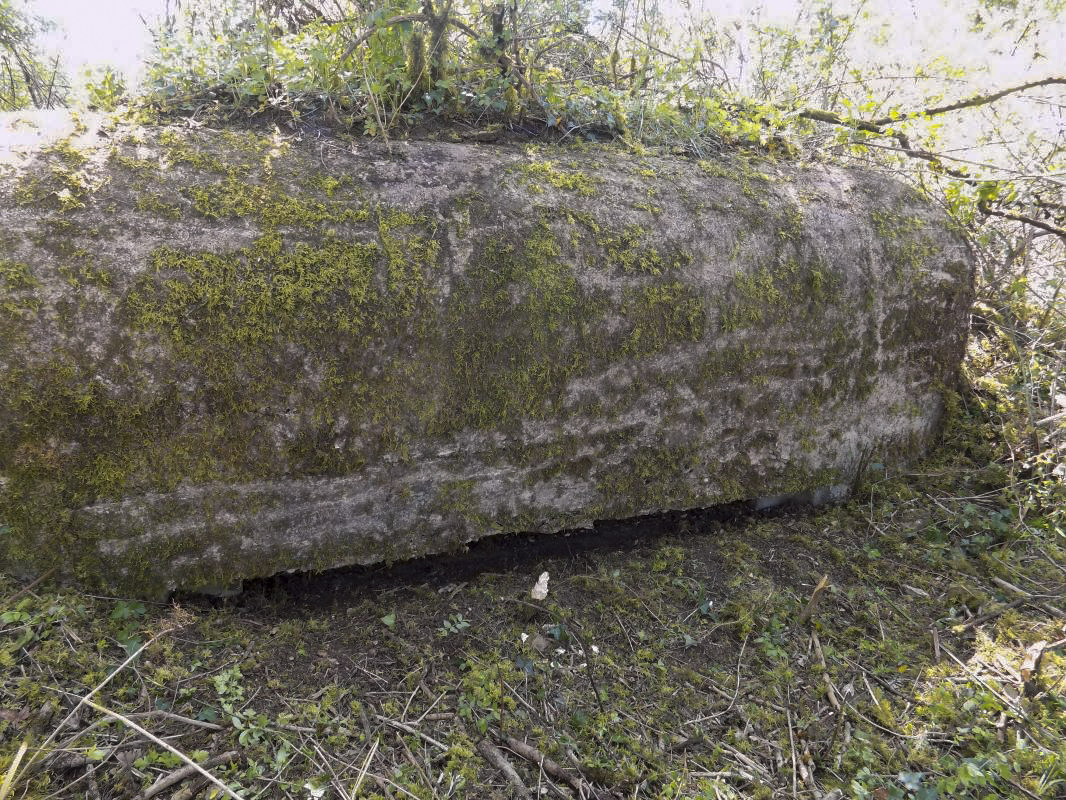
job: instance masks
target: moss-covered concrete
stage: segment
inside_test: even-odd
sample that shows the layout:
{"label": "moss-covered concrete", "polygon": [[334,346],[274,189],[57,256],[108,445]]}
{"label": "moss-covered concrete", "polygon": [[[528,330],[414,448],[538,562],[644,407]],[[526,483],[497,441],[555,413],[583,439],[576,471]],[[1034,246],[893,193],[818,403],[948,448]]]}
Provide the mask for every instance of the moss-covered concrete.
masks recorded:
{"label": "moss-covered concrete", "polygon": [[595,520],[845,485],[865,453],[908,456],[929,441],[939,415],[939,392],[957,367],[970,282],[967,254],[934,210],[862,173],[817,173],[739,159],[694,165],[648,158],[636,169],[610,150],[552,151],[413,144],[389,153],[372,145],[329,142],[316,148],[250,131],[199,131],[116,125],[105,140],[76,127],[30,150],[30,159],[0,180],[0,216],[11,245],[0,267],[0,519],[3,562],[32,573],[49,568],[108,589],[159,595],[173,588],[228,587],[244,577],[431,553],[500,530],[568,528]]}

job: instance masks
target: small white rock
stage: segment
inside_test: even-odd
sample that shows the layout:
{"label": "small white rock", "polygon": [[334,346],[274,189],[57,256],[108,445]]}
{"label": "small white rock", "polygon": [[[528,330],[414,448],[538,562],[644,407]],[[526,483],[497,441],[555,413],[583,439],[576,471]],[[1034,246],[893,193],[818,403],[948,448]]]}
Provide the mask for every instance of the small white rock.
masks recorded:
{"label": "small white rock", "polygon": [[548,587],[549,573],[546,571],[541,574],[531,592],[532,599],[538,601],[542,601],[546,599],[548,592]]}

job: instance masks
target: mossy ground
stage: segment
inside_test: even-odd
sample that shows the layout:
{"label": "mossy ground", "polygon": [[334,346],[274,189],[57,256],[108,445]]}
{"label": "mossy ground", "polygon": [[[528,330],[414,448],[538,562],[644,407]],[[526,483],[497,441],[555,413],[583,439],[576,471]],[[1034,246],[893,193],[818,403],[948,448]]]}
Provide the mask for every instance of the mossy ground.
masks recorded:
{"label": "mossy ground", "polygon": [[[842,506],[753,517],[692,513],[636,521],[586,535],[483,543],[457,559],[275,579],[250,585],[239,598],[152,605],[0,580],[0,776],[27,742],[14,797],[132,797],[184,764],[157,743],[86,706],[68,718],[77,702],[144,646],[93,698],[198,762],[242,797],[501,798],[516,790],[484,757],[486,737],[510,761],[528,792],[568,797],[699,798],[847,797],[912,798],[1061,797],[1066,784],[1065,499],[1055,453],[1063,447],[1064,428],[1032,428],[1031,402],[1041,414],[1055,409],[1049,389],[1063,335],[1052,331],[1021,367],[1003,328],[993,325],[973,337],[966,386],[955,402],[941,447],[908,473],[887,475],[874,463],[857,498]],[[192,776],[159,796],[210,798],[205,781]],[[526,743],[566,772],[524,758],[507,745],[507,737]],[[550,573],[548,598],[531,606],[529,591],[542,570]],[[829,584],[806,624],[800,618],[822,576]],[[1042,643],[1039,667],[1027,673],[1022,661]]]}

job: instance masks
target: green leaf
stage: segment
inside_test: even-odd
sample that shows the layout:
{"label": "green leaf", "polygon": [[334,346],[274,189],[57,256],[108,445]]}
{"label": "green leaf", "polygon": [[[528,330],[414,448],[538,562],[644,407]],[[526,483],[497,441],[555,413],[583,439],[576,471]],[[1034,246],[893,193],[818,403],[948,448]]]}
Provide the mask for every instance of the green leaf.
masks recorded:
{"label": "green leaf", "polygon": [[146,609],[143,603],[120,600],[116,605],[110,616],[114,620],[122,620],[141,617],[146,613]]}
{"label": "green leaf", "polygon": [[996,200],[999,194],[999,183],[994,181],[987,181],[981,183],[978,189],[978,197],[979,201],[987,203]]}
{"label": "green leaf", "polygon": [[394,627],[395,623],[396,615],[394,611],[380,618],[380,620],[384,625],[390,629]]}

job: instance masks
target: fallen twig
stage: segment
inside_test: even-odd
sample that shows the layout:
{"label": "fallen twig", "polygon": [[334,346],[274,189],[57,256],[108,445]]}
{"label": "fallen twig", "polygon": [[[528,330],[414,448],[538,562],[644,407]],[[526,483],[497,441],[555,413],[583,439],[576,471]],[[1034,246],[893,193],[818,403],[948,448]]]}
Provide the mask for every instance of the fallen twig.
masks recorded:
{"label": "fallen twig", "polygon": [[1035,743],[1049,752],[1053,752],[1034,735],[1034,729],[1038,729],[1045,735],[1054,737],[1052,733],[1031,718],[1024,708],[990,685],[945,646],[941,645],[944,651],[970,678],[978,683],[986,690],[1002,702],[1005,708],[1009,710],[1030,727],[1028,734]]}
{"label": "fallen twig", "polygon": [[503,773],[512,785],[519,796],[525,800],[532,800],[532,795],[514,768],[503,753],[489,739],[481,739],[477,745],[478,752],[493,766]]}
{"label": "fallen twig", "polygon": [[1031,699],[1037,694],[1039,685],[1038,680],[1043,656],[1048,646],[1047,640],[1040,640],[1026,649],[1024,658],[1019,668],[1019,672],[1023,681],[1023,692],[1024,696]]}
{"label": "fallen twig", "polygon": [[829,585],[829,579],[827,574],[823,576],[813,591],[811,596],[806,606],[797,619],[798,625],[804,625],[811,617],[815,611],[822,595]]}
{"label": "fallen twig", "polygon": [[80,698],[78,702],[37,749],[35,754],[27,763],[23,771],[24,775],[34,775],[43,763],[41,758],[59,734],[74,717],[83,705],[87,705],[99,708],[90,699],[104,688],[123,670],[160,637],[171,632],[177,628],[167,628],[154,635],[117,667],[101,682],[87,694]]}
{"label": "fallen twig", "polygon": [[543,754],[536,748],[511,736],[499,736],[508,748],[532,763],[536,764],[543,769],[545,773],[566,783],[576,790],[580,789],[580,781],[571,775],[557,763]]}
{"label": "fallen twig", "polygon": [[581,797],[587,797],[598,798],[602,797],[601,793],[581,778],[572,775],[556,762],[546,756],[536,748],[511,736],[501,736],[502,741],[513,751],[518,755],[535,764],[547,775],[565,783]]}
{"label": "fallen twig", "polygon": [[448,751],[448,746],[440,742],[412,726],[375,713],[375,719],[410,734],[417,736],[428,743],[442,750]]}
{"label": "fallen twig", "polygon": [[231,750],[209,759],[201,765],[189,765],[160,778],[150,787],[142,792],[137,796],[138,800],[147,800],[186,780],[191,777],[198,775],[204,770],[220,765],[237,758],[239,754],[236,750]]}
{"label": "fallen twig", "polygon": [[362,784],[366,777],[370,763],[377,751],[379,743],[378,739],[374,737],[373,743],[363,764],[356,781],[350,793],[353,797],[358,796],[359,791]]}
{"label": "fallen twig", "polygon": [[395,736],[403,754],[412,767],[414,768],[418,776],[422,778],[426,786],[432,790],[433,784],[429,777],[425,771],[415,758],[400,732],[396,731]]}
{"label": "fallen twig", "polygon": [[996,618],[1009,610],[1016,608],[1028,602],[1028,598],[1024,597],[1020,597],[992,611],[976,616],[958,626],[963,629],[981,624]]}
{"label": "fallen twig", "polygon": [[778,697],[785,706],[786,714],[786,721],[789,743],[791,762],[791,766],[792,794],[794,798],[798,797],[797,785],[798,771],[798,756],[796,750],[795,741],[793,733],[792,718],[790,707],[791,700],[790,694],[785,698]]}
{"label": "fallen twig", "polygon": [[720,741],[716,744],[723,750],[735,758],[751,770],[757,776],[766,781],[771,780],[770,774],[766,768],[752,759],[736,748],[723,741]]}
{"label": "fallen twig", "polygon": [[167,750],[205,777],[218,787],[228,796],[236,800],[245,800],[217,778],[174,747],[145,729],[129,718],[115,711],[106,708],[85,697],[81,702],[104,714],[113,718],[126,725],[158,746]]}
{"label": "fallen twig", "polygon": [[6,608],[9,604],[23,595],[29,592],[35,587],[55,573],[57,568],[53,567],[31,582],[10,596],[0,603],[0,608]]}
{"label": "fallen twig", "polygon": [[29,744],[29,740],[27,737],[21,744],[8,770],[0,787],[0,798],[6,798],[10,793],[15,777],[18,773],[18,768],[21,761],[27,751]]}
{"label": "fallen twig", "polygon": [[201,777],[188,784],[183,788],[172,795],[170,800],[193,800],[209,782],[205,779]]}
{"label": "fallen twig", "polygon": [[170,712],[159,710],[135,713],[127,715],[132,719],[147,717],[160,717],[182,723],[188,725],[214,731],[220,731],[225,729],[224,726],[209,722],[190,718]]}
{"label": "fallen twig", "polygon": [[829,676],[827,664],[823,653],[817,632],[812,632],[812,637],[815,650],[823,670],[822,675],[826,688],[827,698],[834,709],[838,714],[842,711],[841,704],[837,698],[835,688]]}

